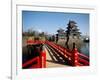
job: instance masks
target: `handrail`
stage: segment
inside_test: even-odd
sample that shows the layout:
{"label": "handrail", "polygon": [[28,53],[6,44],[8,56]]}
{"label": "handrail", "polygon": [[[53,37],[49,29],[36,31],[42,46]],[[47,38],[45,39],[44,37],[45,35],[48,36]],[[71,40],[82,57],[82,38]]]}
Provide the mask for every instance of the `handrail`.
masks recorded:
{"label": "handrail", "polygon": [[48,44],[56,49],[57,49],[64,53],[65,56],[65,54],[68,55],[70,58],[71,54],[68,52],[67,51],[67,50],[63,48],[59,45],[56,44],[52,42],[47,42],[49,41],[45,42]]}
{"label": "handrail", "polygon": [[89,60],[89,57],[81,53],[78,55],[80,56],[88,60]]}
{"label": "handrail", "polygon": [[[22,64],[23,69],[24,68],[30,65],[29,69],[30,68],[43,68],[44,67],[45,69],[46,65],[46,53],[43,49],[42,51],[39,51],[40,55],[36,57],[31,59],[32,60],[29,60]],[[35,45],[39,44],[43,44],[44,42],[45,41],[33,40],[27,40],[27,45],[32,45],[37,44]],[[31,64],[35,62],[36,62],[36,64]]]}
{"label": "handrail", "polygon": [[85,66],[89,65],[89,62],[84,59],[80,58],[79,57],[79,62],[84,64]]}
{"label": "handrail", "polygon": [[[77,50],[73,52],[73,50],[71,51],[66,49],[67,49],[57,44],[53,43],[53,42],[49,42],[49,41],[44,42],[59,51],[60,53],[63,53],[66,54],[68,57],[71,57],[71,60],[72,60],[72,65],[76,66],[79,65],[79,66],[82,66],[83,65],[84,66],[84,65],[89,65],[89,61],[88,60],[89,60],[89,57],[81,53],[80,53]],[[75,60],[76,57],[80,57]],[[78,60],[76,61],[76,60]],[[74,50],[75,50],[75,49]],[[73,55],[72,54],[73,54]],[[76,56],[77,55],[77,56]],[[77,63],[76,63],[77,62]]]}
{"label": "handrail", "polygon": [[[69,58],[67,59],[71,62],[72,66],[83,66],[81,65],[85,66],[83,65],[89,65],[89,57],[83,54],[78,52],[77,49],[78,48],[74,48],[71,52],[70,50],[63,47],[53,42],[45,41],[46,42],[42,41],[38,41],[40,40],[34,41],[33,42],[32,40],[28,42],[27,40],[27,43],[38,44],[42,44],[40,43],[45,44],[43,43],[47,44],[52,47],[62,55],[66,58]],[[27,65],[31,64],[36,61],[37,61],[37,64],[38,67],[42,68],[43,66],[45,69],[46,65],[46,52],[42,52],[44,51],[40,52],[40,56],[37,57],[26,62],[22,65],[22,67],[26,67]],[[32,65],[31,67],[37,66],[36,65]]]}
{"label": "handrail", "polygon": [[23,68],[29,65],[30,64],[31,64],[39,59],[39,57],[35,57],[37,58],[34,58],[22,64],[22,66]]}

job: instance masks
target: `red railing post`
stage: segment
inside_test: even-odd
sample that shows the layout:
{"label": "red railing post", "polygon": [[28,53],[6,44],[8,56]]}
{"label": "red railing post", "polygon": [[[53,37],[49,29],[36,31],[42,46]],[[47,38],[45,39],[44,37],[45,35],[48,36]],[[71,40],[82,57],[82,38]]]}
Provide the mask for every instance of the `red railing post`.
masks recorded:
{"label": "red railing post", "polygon": [[40,52],[40,68],[46,68],[46,52],[44,50]]}
{"label": "red railing post", "polygon": [[37,61],[37,67],[40,68],[40,58],[38,56]]}
{"label": "red railing post", "polygon": [[78,66],[79,62],[79,56],[78,55],[79,53],[76,47],[76,45],[77,44],[73,43],[73,48],[72,53],[71,62],[72,66]]}
{"label": "red railing post", "polygon": [[74,48],[72,52],[72,58],[71,56],[72,66],[78,66],[79,62],[79,55],[78,57],[79,51],[78,53],[77,48]]}
{"label": "red railing post", "polygon": [[41,54],[43,54],[43,65],[45,69],[46,67],[46,52],[45,51]]}

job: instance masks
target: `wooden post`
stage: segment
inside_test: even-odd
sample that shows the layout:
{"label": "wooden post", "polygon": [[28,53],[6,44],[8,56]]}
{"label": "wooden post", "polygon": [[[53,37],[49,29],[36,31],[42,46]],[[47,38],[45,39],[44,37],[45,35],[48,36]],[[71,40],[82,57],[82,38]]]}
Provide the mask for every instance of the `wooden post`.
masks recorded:
{"label": "wooden post", "polygon": [[45,51],[41,54],[43,54],[42,58],[43,56],[43,63],[42,63],[44,68],[46,68],[46,53]]}
{"label": "wooden post", "polygon": [[40,52],[40,68],[46,68],[46,52],[44,50]]}
{"label": "wooden post", "polygon": [[41,58],[37,57],[37,68],[40,68],[40,59]]}
{"label": "wooden post", "polygon": [[77,49],[75,45],[75,43],[73,43],[73,47],[72,54],[72,60],[71,58],[72,62],[72,66],[78,66],[79,61],[78,63],[79,60],[79,58],[78,54],[79,54]]}

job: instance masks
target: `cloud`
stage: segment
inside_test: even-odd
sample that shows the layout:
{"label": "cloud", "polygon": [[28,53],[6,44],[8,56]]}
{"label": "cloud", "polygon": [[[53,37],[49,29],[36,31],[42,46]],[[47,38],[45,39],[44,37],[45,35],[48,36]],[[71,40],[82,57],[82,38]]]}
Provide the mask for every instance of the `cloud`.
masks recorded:
{"label": "cloud", "polygon": [[40,34],[42,31],[41,29],[37,29],[37,30]]}

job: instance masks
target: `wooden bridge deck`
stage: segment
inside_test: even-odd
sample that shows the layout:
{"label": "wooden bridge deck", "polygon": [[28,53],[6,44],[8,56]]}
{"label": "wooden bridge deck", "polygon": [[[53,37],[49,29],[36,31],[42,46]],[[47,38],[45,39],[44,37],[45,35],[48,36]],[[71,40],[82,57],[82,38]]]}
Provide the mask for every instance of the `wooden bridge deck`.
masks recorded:
{"label": "wooden bridge deck", "polygon": [[[63,61],[62,57],[59,56],[56,51],[53,50],[53,48],[51,49],[55,52],[53,53],[47,45],[45,45],[46,57],[46,66],[47,68],[56,67],[67,67],[69,65],[65,65],[64,60]],[[55,55],[54,56],[54,54],[55,54]]]}

